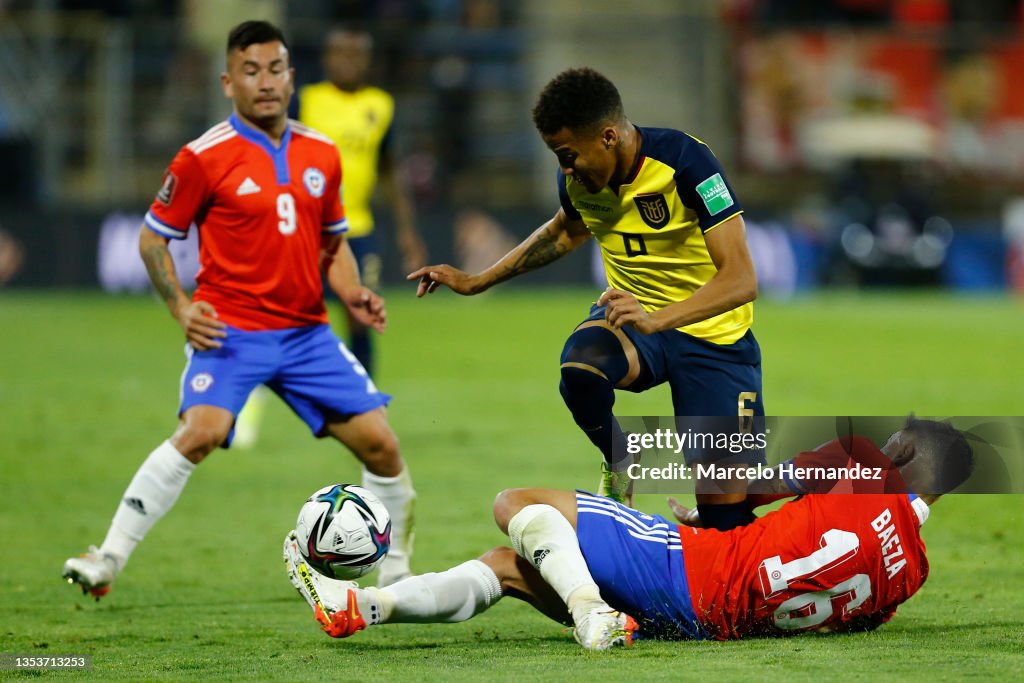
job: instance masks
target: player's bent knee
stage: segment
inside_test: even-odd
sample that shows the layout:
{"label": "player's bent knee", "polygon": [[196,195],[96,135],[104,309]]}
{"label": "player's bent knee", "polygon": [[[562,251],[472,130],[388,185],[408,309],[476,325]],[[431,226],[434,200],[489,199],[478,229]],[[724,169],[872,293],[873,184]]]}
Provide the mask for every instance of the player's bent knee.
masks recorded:
{"label": "player's bent knee", "polygon": [[398,439],[390,429],[386,429],[367,434],[356,454],[359,459],[371,473],[381,476],[397,476],[403,468],[403,462],[400,455]]}
{"label": "player's bent knee", "polygon": [[519,576],[517,561],[518,556],[512,547],[502,546],[493,549],[481,555],[478,559],[485,564],[494,572],[502,586],[502,592],[505,593],[510,587],[514,587],[511,582]]}
{"label": "player's bent knee", "polygon": [[502,490],[496,497],[493,506],[493,512],[496,523],[503,533],[508,533],[508,526],[511,519],[524,507],[534,501],[530,493],[533,489],[517,488]]}
{"label": "player's bent knee", "polygon": [[574,374],[578,377],[584,377],[583,373],[588,373],[604,379],[617,386],[632,382],[639,373],[639,361],[634,347],[623,334],[621,338],[615,331],[602,324],[592,324],[577,329],[567,339],[560,358],[562,370],[563,381],[572,382],[574,378],[566,376]]}
{"label": "player's bent knee", "polygon": [[200,405],[189,408],[182,416],[177,429],[169,441],[184,457],[196,464],[225,442],[234,422],[235,417],[230,411],[216,406]]}
{"label": "player's bent knee", "polygon": [[186,425],[180,426],[171,440],[172,445],[185,457],[193,463],[197,463],[201,461],[219,446],[223,444],[227,437],[227,430],[204,425]]}

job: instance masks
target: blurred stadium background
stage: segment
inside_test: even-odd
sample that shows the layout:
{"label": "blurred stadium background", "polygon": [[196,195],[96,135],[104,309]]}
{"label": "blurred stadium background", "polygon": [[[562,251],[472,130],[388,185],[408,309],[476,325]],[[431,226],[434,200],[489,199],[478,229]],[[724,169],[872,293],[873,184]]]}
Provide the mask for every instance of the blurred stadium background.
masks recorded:
{"label": "blurred stadium background", "polygon": [[[0,0],[0,272],[0,282],[13,287],[144,289],[148,283],[134,248],[136,228],[174,152],[229,112],[218,86],[226,30],[243,18],[269,18],[286,27],[300,84],[322,79],[318,56],[326,26],[356,22],[377,36],[373,80],[398,98],[397,147],[433,257],[471,265],[529,231],[555,209],[554,162],[533,131],[529,112],[539,87],[563,67],[586,64],[602,70],[620,86],[630,118],[640,124],[681,128],[707,141],[722,159],[743,202],[764,293],[781,295],[829,286],[921,286],[990,291],[1024,290],[1024,92],[1014,82],[1024,68],[1024,11],[1021,0],[645,0],[635,3],[547,0]],[[590,280],[592,264],[586,252],[526,279],[535,283]],[[388,281],[399,279],[398,258],[386,259]],[[390,216],[383,210],[378,218],[386,231]]]}
{"label": "blurred stadium background", "polygon": [[[475,266],[549,217],[557,206],[554,159],[534,133],[529,111],[542,84],[565,67],[589,64],[614,79],[636,124],[682,128],[712,144],[744,204],[762,290],[755,329],[764,349],[767,410],[776,415],[1019,415],[1023,316],[1024,210],[1024,0],[366,0],[0,0],[0,287],[0,416],[0,534],[17,553],[0,571],[0,652],[94,655],[94,673],[105,680],[301,680],[342,675],[356,680],[676,680],[682,671],[695,678],[822,680],[822,676],[888,680],[1020,679],[1024,568],[1020,496],[953,496],[925,529],[934,573],[922,592],[877,634],[717,644],[646,643],[623,658],[589,658],[556,626],[512,599],[465,625],[376,628],[345,644],[322,638],[280,571],[280,541],[305,495],[331,481],[358,481],[359,466],[332,443],[314,442],[282,403],[272,402],[258,446],[219,454],[198,470],[176,510],[155,527],[108,599],[94,605],[58,582],[63,559],[100,540],[120,493],[145,453],[173,427],[181,340],[162,306],[148,298],[102,293],[146,291],[148,282],[135,245],[139,224],[175,151],[229,112],[217,84],[227,30],[243,18],[269,18],[283,25],[290,39],[299,84],[320,80],[319,52],[327,26],[356,22],[373,30],[377,43],[373,80],[397,96],[396,143],[433,259]],[[572,423],[556,390],[558,350],[595,293],[589,249],[482,297],[413,299],[389,236],[384,241],[391,327],[382,341],[381,387],[396,396],[389,412],[419,488],[416,572],[445,568],[502,542],[488,510],[494,493],[507,486],[593,486],[597,457]],[[622,394],[616,406],[622,415],[660,413],[670,405],[665,387],[641,396]],[[186,280],[195,245],[175,245]],[[643,510],[664,512],[662,496],[641,496]],[[384,209],[377,216],[386,237],[391,217]]]}

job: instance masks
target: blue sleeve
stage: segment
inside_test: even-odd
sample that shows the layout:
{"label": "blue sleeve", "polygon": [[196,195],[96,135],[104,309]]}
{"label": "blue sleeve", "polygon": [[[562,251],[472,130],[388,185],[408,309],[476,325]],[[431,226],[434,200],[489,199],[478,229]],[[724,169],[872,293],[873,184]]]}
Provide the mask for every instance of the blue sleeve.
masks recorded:
{"label": "blue sleeve", "polygon": [[582,216],[575,208],[572,204],[567,191],[567,179],[559,167],[557,172],[558,192],[561,205],[566,215],[571,219],[578,220],[582,220]]}
{"label": "blue sleeve", "polygon": [[708,147],[699,141],[691,139],[690,144],[685,147],[675,174],[679,196],[684,205],[694,210],[697,214],[702,233],[742,212],[742,207],[726,177],[722,166]]}
{"label": "blue sleeve", "polygon": [[806,495],[809,491],[803,482],[791,475],[793,468],[797,466],[797,458],[791,458],[780,466],[780,477],[784,482],[791,492],[797,495]]}

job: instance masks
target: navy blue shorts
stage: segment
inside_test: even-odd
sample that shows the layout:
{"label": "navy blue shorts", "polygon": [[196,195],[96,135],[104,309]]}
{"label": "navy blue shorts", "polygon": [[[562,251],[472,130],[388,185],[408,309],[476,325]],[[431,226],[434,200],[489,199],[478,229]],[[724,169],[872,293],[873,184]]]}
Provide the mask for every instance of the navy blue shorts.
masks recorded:
{"label": "navy blue shorts", "polygon": [[[716,344],[673,329],[651,334],[643,334],[626,325],[622,330],[637,348],[643,369],[639,378],[626,391],[641,392],[665,382],[670,383],[674,412],[678,416],[712,416],[729,417],[741,415],[740,410],[748,410],[743,415],[760,417],[764,415],[762,392],[761,351],[751,330],[733,344]],[[587,321],[604,320],[606,306],[591,306]]]}
{"label": "navy blue shorts", "polygon": [[706,639],[707,635],[696,618],[687,581],[678,524],[657,515],[647,515],[605,498],[577,491],[577,537],[586,562],[604,600],[615,609],[625,612],[638,621],[641,637],[655,639]]}
{"label": "navy blue shorts", "polygon": [[[378,391],[364,368],[326,324],[306,327],[264,331],[244,331],[229,326],[221,348],[198,352],[186,343],[187,364],[182,377],[179,416],[195,405],[210,405],[226,409],[237,416],[252,390],[262,383],[278,394],[318,437],[323,435],[326,422],[371,411],[388,403],[391,397]],[[233,429],[224,445],[229,445],[233,437]]]}

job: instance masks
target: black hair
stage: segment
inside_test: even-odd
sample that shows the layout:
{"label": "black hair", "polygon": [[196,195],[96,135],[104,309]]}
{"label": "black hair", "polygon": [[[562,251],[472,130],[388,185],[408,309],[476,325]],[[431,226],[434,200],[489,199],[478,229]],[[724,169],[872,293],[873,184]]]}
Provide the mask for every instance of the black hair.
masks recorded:
{"label": "black hair", "polygon": [[278,41],[288,50],[288,45],[283,33],[277,26],[265,21],[250,20],[237,25],[229,33],[226,52],[229,54],[235,49],[243,51],[254,44],[268,43]]}
{"label": "black hair", "polygon": [[374,37],[372,31],[362,24],[339,24],[334,26],[324,35],[324,43],[325,47],[329,45],[334,36],[347,34],[348,35],[362,37],[368,41],[368,46],[371,50],[374,46]]}
{"label": "black hair", "polygon": [[566,70],[556,76],[544,87],[532,112],[534,124],[542,135],[552,135],[565,128],[575,132],[588,132],[607,123],[616,123],[623,118],[623,107],[620,95],[614,84],[607,78],[591,68],[585,67]]}
{"label": "black hair", "polygon": [[911,438],[914,444],[915,459],[924,457],[930,461],[929,469],[933,472],[932,490],[927,493],[947,493],[957,487],[969,478],[973,471],[974,463],[973,450],[963,434],[948,422],[944,422],[919,419],[911,415],[903,429],[904,433]]}

